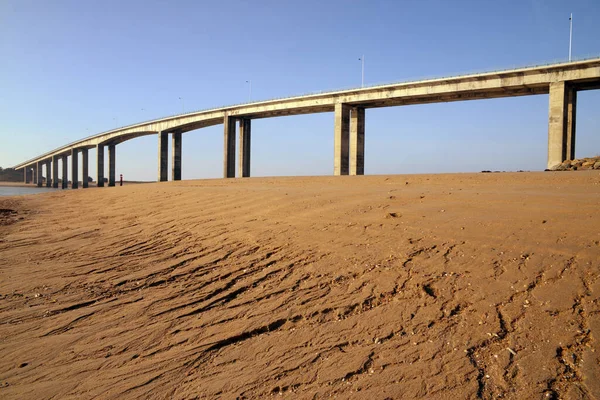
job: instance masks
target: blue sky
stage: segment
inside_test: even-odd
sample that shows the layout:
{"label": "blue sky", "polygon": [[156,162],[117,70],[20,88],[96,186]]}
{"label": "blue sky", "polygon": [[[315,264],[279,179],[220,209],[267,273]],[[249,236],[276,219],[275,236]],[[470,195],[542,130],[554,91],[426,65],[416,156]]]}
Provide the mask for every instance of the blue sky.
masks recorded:
{"label": "blue sky", "polygon": [[[75,140],[119,126],[170,115],[247,101],[249,93],[248,80],[252,80],[252,100],[361,86],[360,55],[365,55],[365,81],[367,85],[501,69],[567,60],[570,12],[574,15],[573,58],[600,57],[600,2],[596,0],[442,1],[282,1],[212,1],[120,0],[86,1],[0,0],[0,166],[8,167]],[[372,109],[366,111],[366,153],[365,170],[366,174],[476,171],[485,170],[541,170],[546,166],[548,95]],[[329,175],[333,170],[333,113],[254,120],[252,128],[252,176]],[[221,125],[186,133],[183,137],[183,179],[222,177],[223,129]],[[117,147],[117,171],[127,179],[156,180],[157,171],[157,137],[150,136],[125,142]],[[578,157],[600,154],[600,91],[579,92],[576,153]],[[95,162],[90,162],[90,174],[95,177]]]}

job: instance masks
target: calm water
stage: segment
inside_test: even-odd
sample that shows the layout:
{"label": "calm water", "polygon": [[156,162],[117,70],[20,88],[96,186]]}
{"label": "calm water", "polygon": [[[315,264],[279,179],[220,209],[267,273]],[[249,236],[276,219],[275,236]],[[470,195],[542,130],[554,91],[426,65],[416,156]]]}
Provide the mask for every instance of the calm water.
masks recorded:
{"label": "calm water", "polygon": [[17,187],[4,186],[0,186],[0,196],[26,195],[31,194],[35,194],[49,192],[59,190],[63,189],[58,189],[42,187],[30,186],[32,187],[15,186]]}

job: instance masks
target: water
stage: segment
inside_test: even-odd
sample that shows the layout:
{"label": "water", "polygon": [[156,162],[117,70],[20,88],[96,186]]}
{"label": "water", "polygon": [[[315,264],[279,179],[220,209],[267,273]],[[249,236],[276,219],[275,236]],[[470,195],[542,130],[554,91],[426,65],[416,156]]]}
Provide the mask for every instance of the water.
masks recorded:
{"label": "water", "polygon": [[0,186],[0,196],[6,196],[25,195],[42,193],[55,191],[58,190],[63,190],[61,189],[56,189],[52,188],[31,186],[32,187],[26,186],[28,187],[22,186],[13,186],[15,187],[7,186]]}

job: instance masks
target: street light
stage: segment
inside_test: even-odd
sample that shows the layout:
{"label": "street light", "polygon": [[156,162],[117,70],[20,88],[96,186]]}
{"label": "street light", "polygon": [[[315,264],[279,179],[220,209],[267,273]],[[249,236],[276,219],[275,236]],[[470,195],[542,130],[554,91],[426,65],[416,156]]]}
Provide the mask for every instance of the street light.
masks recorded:
{"label": "street light", "polygon": [[363,55],[357,60],[361,61],[362,68],[361,79],[361,88],[365,87],[364,86],[364,64],[365,56]]}
{"label": "street light", "polygon": [[251,80],[247,80],[246,83],[249,83],[249,87],[248,102],[252,101],[251,100],[252,88],[252,82]]}
{"label": "street light", "polygon": [[115,122],[115,126],[117,129],[118,125],[118,117],[114,117],[113,119]]}
{"label": "street light", "polygon": [[179,100],[181,100],[182,106],[182,114],[186,113],[184,111],[184,99],[181,97],[179,97]]}
{"label": "street light", "polygon": [[572,42],[572,29],[573,17],[571,12],[569,20],[570,22],[570,31],[569,48],[569,62],[573,59],[571,58]]}

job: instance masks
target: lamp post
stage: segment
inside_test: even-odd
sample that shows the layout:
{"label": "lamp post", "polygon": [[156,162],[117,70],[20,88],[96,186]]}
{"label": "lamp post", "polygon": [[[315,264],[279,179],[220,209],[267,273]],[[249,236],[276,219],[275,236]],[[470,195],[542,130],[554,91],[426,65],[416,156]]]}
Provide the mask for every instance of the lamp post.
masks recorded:
{"label": "lamp post", "polygon": [[179,100],[181,100],[182,108],[182,114],[186,113],[184,111],[184,99],[181,97],[179,97]]}
{"label": "lamp post", "polygon": [[569,49],[569,63],[572,59],[571,55],[572,53],[572,29],[573,19],[572,12],[569,19],[570,23],[570,30]]}
{"label": "lamp post", "polygon": [[251,80],[247,80],[246,83],[249,83],[249,89],[248,98],[248,102],[252,101],[251,100],[252,92],[252,82]]}
{"label": "lamp post", "polygon": [[359,61],[361,61],[361,88],[365,87],[364,86],[364,63],[365,57],[363,54],[362,57],[359,58]]}
{"label": "lamp post", "polygon": [[119,127],[118,126],[118,117],[114,117],[113,119],[115,122],[115,128]]}

